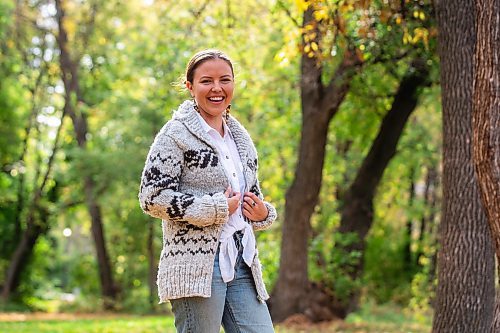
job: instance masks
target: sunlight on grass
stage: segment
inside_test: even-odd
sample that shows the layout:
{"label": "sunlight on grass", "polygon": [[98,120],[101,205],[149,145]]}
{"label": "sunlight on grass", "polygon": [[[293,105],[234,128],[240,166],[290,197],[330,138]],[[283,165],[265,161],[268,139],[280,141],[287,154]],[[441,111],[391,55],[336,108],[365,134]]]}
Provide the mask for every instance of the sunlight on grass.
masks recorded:
{"label": "sunlight on grass", "polygon": [[[5,333],[108,333],[175,333],[173,317],[166,315],[148,316],[120,315],[108,317],[101,315],[95,317],[74,319],[61,314],[59,320],[33,319],[28,314],[25,321],[0,321],[0,332]],[[326,323],[312,324],[304,320],[275,326],[276,333],[402,333],[429,333],[431,329],[431,319],[430,315],[425,321],[419,320],[396,305],[377,305],[366,303],[359,312],[351,314],[344,322],[340,320]],[[13,320],[22,320],[23,316]]]}
{"label": "sunlight on grass", "polygon": [[173,318],[166,316],[146,316],[144,317],[130,317],[115,319],[101,319],[69,320],[61,321],[57,320],[43,321],[7,322],[0,322],[0,332],[5,333],[92,333],[161,333],[175,333]]}

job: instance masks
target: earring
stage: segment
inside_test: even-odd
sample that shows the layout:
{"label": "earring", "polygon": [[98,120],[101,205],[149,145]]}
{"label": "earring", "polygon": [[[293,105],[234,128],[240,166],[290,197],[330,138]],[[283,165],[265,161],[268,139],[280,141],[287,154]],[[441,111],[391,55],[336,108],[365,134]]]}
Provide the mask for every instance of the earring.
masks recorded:
{"label": "earring", "polygon": [[194,108],[196,112],[200,113],[198,106],[194,97],[192,95],[193,108]]}
{"label": "earring", "polygon": [[225,115],[224,116],[226,121],[230,120],[229,119],[231,104],[229,104],[226,109],[225,111]]}

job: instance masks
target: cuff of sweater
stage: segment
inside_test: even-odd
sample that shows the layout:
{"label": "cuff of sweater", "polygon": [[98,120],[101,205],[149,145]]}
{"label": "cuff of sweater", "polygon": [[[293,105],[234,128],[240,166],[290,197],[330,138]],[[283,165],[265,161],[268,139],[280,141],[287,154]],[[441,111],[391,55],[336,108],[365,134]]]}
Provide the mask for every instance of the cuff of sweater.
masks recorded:
{"label": "cuff of sweater", "polygon": [[215,206],[215,224],[223,224],[227,221],[229,214],[228,205],[226,196],[222,193],[217,193],[212,196]]}
{"label": "cuff of sweater", "polygon": [[266,218],[266,219],[257,222],[253,222],[253,228],[256,230],[261,230],[266,229],[271,226],[274,221],[275,221],[277,217],[277,213],[275,207],[269,203],[265,201],[264,202],[268,210],[268,214]]}

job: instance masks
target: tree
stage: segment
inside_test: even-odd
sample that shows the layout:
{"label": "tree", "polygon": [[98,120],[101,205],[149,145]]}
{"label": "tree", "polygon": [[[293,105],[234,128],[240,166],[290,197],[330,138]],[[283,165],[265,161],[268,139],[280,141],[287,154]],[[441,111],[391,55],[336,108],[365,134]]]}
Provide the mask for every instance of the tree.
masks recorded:
{"label": "tree", "polygon": [[440,244],[437,267],[438,271],[438,284],[433,325],[433,332],[488,332],[493,318],[494,272],[493,249],[485,214],[480,200],[478,184],[474,173],[472,155],[472,107],[473,59],[475,43],[474,20],[474,4],[466,1],[435,1],[439,33],[439,53],[441,61],[441,73],[443,124],[443,205],[442,218],[439,232]]}
{"label": "tree", "polygon": [[[496,0],[476,1],[476,47],[474,56],[473,109],[472,121],[473,127],[473,153],[475,168],[481,192],[482,202],[486,211],[496,252],[497,263],[500,263],[500,1]],[[490,332],[500,332],[500,291],[497,290],[495,317]],[[496,276],[500,279],[500,266],[496,266],[499,271]],[[497,289],[500,284],[500,280],[497,284]]]}
{"label": "tree", "polygon": [[[341,267],[347,271],[353,281],[361,276],[363,264],[363,254],[365,246],[365,238],[372,224],[374,211],[373,204],[376,191],[386,167],[396,153],[396,148],[409,117],[416,108],[422,87],[428,84],[428,69],[423,60],[417,58],[408,70],[407,74],[402,80],[393,100],[392,106],[385,116],[380,126],[379,132],[374,140],[355,177],[344,196],[339,229],[340,237],[348,237],[354,233],[355,239],[345,246],[339,246],[346,256],[355,251],[361,255],[354,262]],[[357,309],[359,290],[354,290],[344,309],[344,315]]]}
{"label": "tree", "polygon": [[[370,2],[352,3],[337,7],[323,1],[304,2],[303,19],[301,29],[301,99],[302,121],[300,148],[293,182],[286,194],[285,216],[282,232],[281,254],[278,278],[270,303],[273,319],[280,321],[295,313],[308,313],[312,320],[330,319],[333,312],[337,316],[344,317],[355,307],[357,291],[339,303],[340,296],[332,299],[324,292],[318,289],[316,284],[310,285],[308,277],[308,251],[311,232],[311,218],[318,202],[330,122],[339,110],[350,88],[353,79],[363,67],[376,63],[392,62],[407,56],[412,47],[403,51],[383,48],[385,43],[395,36],[372,33],[378,37],[367,38],[370,28],[360,29],[353,33],[359,40],[348,33],[347,19],[358,19],[357,13],[369,12]],[[345,248],[346,252],[362,251],[364,239],[371,225],[373,208],[372,203],[376,188],[389,161],[394,155],[396,146],[408,117],[415,108],[418,89],[425,84],[426,71],[412,68],[402,81],[393,103],[392,110],[388,112],[381,125],[379,134],[344,200],[340,233],[345,234],[353,233],[359,235],[350,248]],[[357,263],[349,263],[345,269],[355,278],[361,275],[362,253]],[[377,39],[379,49],[369,50],[365,56],[360,50],[366,50],[365,46],[356,46]],[[333,49],[343,49],[341,53],[335,60],[324,54]],[[392,8],[384,8],[384,15],[392,16]],[[314,305],[320,303],[319,298],[325,306],[321,309]],[[328,35],[333,29],[335,36]],[[356,8],[350,13],[350,7]]]}
{"label": "tree", "polygon": [[[19,149],[19,155],[14,158],[10,155],[11,163],[3,168],[16,178],[16,201],[8,205],[15,208],[11,219],[7,219],[6,230],[10,230],[11,235],[6,237],[9,241],[4,242],[4,255],[9,258],[2,287],[1,298],[7,302],[17,290],[21,281],[21,277],[29,263],[35,246],[39,238],[48,232],[51,214],[49,205],[53,205],[54,197],[57,187],[57,183],[53,181],[53,169],[59,146],[63,115],[59,120],[55,130],[56,134],[54,141],[46,144],[53,146],[51,150],[36,150],[29,142],[44,139],[50,130],[35,120],[41,115],[41,102],[44,96],[43,85],[54,78],[47,73],[48,64],[41,55],[50,48],[45,41],[46,32],[31,29],[20,22],[22,9],[20,4],[16,2],[15,15],[15,25],[11,27],[12,34],[16,36],[16,43],[1,45],[11,59],[4,64],[5,67],[20,59],[19,65],[24,68],[23,74],[27,80],[20,80],[24,84],[17,84],[12,86],[22,86],[28,92],[30,97],[26,103],[30,109],[25,120],[24,132],[15,128],[10,109],[7,112],[11,130],[5,131],[11,141],[4,144]],[[24,42],[32,38],[41,42],[36,46],[40,52],[36,53],[26,48]],[[12,140],[18,134],[8,133],[12,130],[21,132],[23,136],[22,142],[16,146],[16,140]],[[27,177],[30,161],[33,165],[33,179]],[[18,105],[10,108],[17,109],[19,114],[22,114],[22,107]],[[16,101],[15,96],[9,96],[6,100]],[[6,79],[13,74],[6,72]]]}
{"label": "tree", "polygon": [[[327,86],[323,86],[322,79],[322,69],[316,58],[304,53],[301,59],[301,97],[303,118],[302,129],[298,161],[293,182],[286,194],[285,217],[285,223],[283,227],[280,264],[277,283],[273,292],[271,307],[274,320],[283,320],[289,315],[305,311],[301,307],[302,302],[306,295],[309,283],[308,274],[308,246],[310,231],[310,218],[316,205],[321,183],[322,174],[329,123],[337,111],[348,91],[350,82],[355,73],[355,68],[361,64],[355,53],[351,50],[346,52],[344,58]],[[304,11],[303,20],[303,27],[312,26],[314,37],[310,42],[319,45],[319,26],[315,25],[313,6]]]}
{"label": "tree", "polygon": [[[80,89],[80,84],[78,72],[78,64],[72,58],[70,54],[68,42],[68,35],[64,25],[65,15],[64,4],[62,0],[56,0],[57,16],[57,24],[59,32],[57,39],[60,51],[60,65],[62,80],[64,84],[65,92],[65,96],[64,113],[69,115],[73,123],[76,140],[80,149],[85,150],[87,141],[88,129],[87,116],[81,107],[79,111],[76,106],[86,104]],[[114,281],[107,248],[105,241],[101,209],[98,199],[96,197],[96,186],[95,182],[90,175],[84,175],[83,180],[87,207],[92,220],[92,232],[94,239],[99,267],[100,278],[104,303],[106,308],[112,308],[118,292],[117,286]]]}

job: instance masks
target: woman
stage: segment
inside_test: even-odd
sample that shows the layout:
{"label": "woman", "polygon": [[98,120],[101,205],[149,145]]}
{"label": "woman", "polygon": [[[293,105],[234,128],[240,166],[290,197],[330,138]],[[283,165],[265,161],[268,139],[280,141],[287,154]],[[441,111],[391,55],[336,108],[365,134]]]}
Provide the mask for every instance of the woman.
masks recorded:
{"label": "woman", "polygon": [[142,176],[139,197],[141,207],[147,214],[162,219],[163,235],[163,245],[157,279],[160,303],[170,300],[178,332],[218,333],[222,324],[226,332],[274,332],[268,309],[264,301],[269,298],[264,285],[255,240],[254,231],[268,228],[276,218],[276,210],[271,204],[263,200],[257,177],[257,154],[250,136],[238,121],[229,114],[234,88],[234,75],[232,61],[223,53],[216,50],[204,50],[194,55],[187,65],[185,84],[193,99],[182,103],[171,119],[160,131],[150,149]]}

